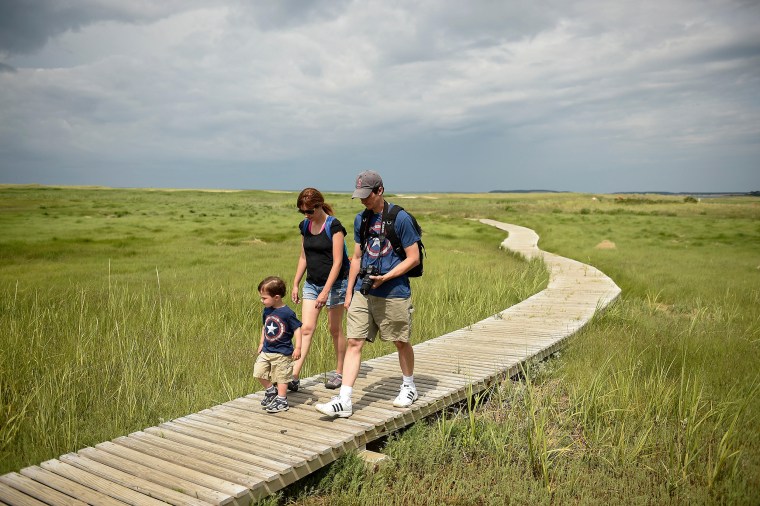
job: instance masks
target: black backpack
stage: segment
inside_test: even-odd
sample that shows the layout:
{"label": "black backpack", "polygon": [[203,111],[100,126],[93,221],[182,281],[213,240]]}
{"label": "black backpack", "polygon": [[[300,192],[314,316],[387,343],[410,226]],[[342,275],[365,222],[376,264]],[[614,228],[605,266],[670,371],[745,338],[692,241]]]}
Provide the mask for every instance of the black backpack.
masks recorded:
{"label": "black backpack", "polygon": [[[402,260],[406,259],[406,254],[395,229],[395,221],[397,216],[400,211],[404,210],[402,206],[394,205],[389,209],[389,205],[385,201],[382,218],[385,222],[385,230],[386,236],[397,256]],[[360,237],[362,252],[366,247],[369,230],[369,222],[374,213],[371,209],[366,209],[362,214],[362,220],[360,228]],[[408,271],[405,275],[409,277],[420,277],[423,273],[423,259],[425,255],[425,247],[420,239],[417,243],[419,250],[419,264]],[[413,225],[419,235],[422,236],[422,230],[414,216],[407,211],[407,213],[410,217]]]}

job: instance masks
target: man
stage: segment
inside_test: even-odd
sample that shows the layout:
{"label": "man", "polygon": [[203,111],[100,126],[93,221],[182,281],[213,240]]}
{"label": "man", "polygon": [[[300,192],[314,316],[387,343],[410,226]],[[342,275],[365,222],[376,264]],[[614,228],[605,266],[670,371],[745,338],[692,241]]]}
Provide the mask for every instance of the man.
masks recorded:
{"label": "man", "polygon": [[[394,250],[385,232],[384,216],[392,205],[385,202],[383,181],[379,174],[373,171],[365,171],[358,175],[352,198],[359,198],[369,213],[358,212],[354,222],[354,251],[350,269],[345,305],[347,309],[347,349],[344,361],[343,381],[339,394],[326,404],[316,404],[316,409],[325,415],[346,418],[353,414],[352,399],[353,387],[361,366],[361,352],[365,341],[373,341],[379,330],[381,340],[393,342],[397,349],[402,376],[400,392],[393,402],[396,407],[409,407],[418,397],[413,377],[414,363],[414,352],[410,342],[412,321],[411,287],[406,273],[420,263],[419,249],[416,244],[421,238],[410,217],[405,211],[400,211],[395,220],[395,230],[407,258],[402,259]],[[363,295],[361,288],[367,276],[371,282],[368,293]],[[361,236],[363,226],[367,237],[363,245]],[[376,274],[367,274],[374,267]],[[363,225],[364,216],[369,221]]]}

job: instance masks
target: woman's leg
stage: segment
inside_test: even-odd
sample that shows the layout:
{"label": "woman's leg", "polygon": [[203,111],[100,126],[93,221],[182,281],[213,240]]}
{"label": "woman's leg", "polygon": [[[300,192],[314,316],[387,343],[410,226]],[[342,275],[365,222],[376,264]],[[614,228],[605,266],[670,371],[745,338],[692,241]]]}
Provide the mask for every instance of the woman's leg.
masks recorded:
{"label": "woman's leg", "polygon": [[329,330],[333,341],[336,357],[336,374],[342,374],[343,370],[344,359],[346,351],[346,341],[343,330],[343,320],[345,312],[345,309],[343,305],[339,305],[339,306],[328,309],[328,320]]}
{"label": "woman's leg", "polygon": [[321,309],[316,307],[316,300],[302,300],[302,328],[301,356],[293,365],[293,374],[294,378],[300,378],[300,372],[309,351],[313,335]]}

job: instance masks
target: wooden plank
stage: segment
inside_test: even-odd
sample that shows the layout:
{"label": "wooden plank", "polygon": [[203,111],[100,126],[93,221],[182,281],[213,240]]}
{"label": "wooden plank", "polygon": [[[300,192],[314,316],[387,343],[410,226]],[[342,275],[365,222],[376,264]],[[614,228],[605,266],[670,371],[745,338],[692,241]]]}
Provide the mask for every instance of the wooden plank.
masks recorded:
{"label": "wooden plank", "polygon": [[215,416],[209,413],[199,412],[182,418],[182,420],[196,421],[222,428],[228,428],[250,437],[257,438],[265,445],[268,440],[292,445],[298,448],[307,450],[312,448],[320,456],[333,451],[333,446],[314,440],[305,437],[294,431],[290,431],[272,426],[271,424],[267,426],[257,426]]}
{"label": "wooden plank", "polygon": [[286,473],[292,471],[292,466],[287,464],[262,458],[247,452],[228,446],[223,438],[216,438],[212,439],[213,442],[188,436],[181,433],[166,429],[153,427],[144,429],[146,433],[165,441],[171,441],[179,443],[189,448],[195,448],[229,458],[239,462],[249,464],[269,471],[273,473]]}
{"label": "wooden plank", "polygon": [[[242,497],[248,493],[246,487],[224,478],[220,478],[210,472],[217,469],[210,469],[206,472],[196,469],[201,465],[190,459],[181,459],[172,454],[168,454],[164,457],[156,457],[142,451],[138,451],[124,445],[119,444],[115,442],[106,442],[98,444],[95,448],[116,457],[128,460],[140,465],[149,467],[154,471],[161,471],[174,476],[236,498]],[[126,438],[122,437],[117,440],[121,442]]]}
{"label": "wooden plank", "polygon": [[0,482],[36,499],[46,503],[67,506],[86,506],[86,503],[42,484],[18,473],[12,472],[0,477]]}
{"label": "wooden plank", "polygon": [[[186,447],[201,450],[224,458],[235,463],[235,469],[244,473],[247,466],[252,466],[256,469],[261,469],[270,474],[264,478],[264,486],[267,490],[283,488],[297,479],[298,473],[294,466],[266,459],[219,444],[211,443],[167,430],[153,432],[146,428],[146,434],[152,435],[161,441],[154,441],[155,445],[162,445],[169,442],[179,443]],[[298,467],[303,467],[307,464],[303,460]],[[130,437],[137,437],[133,433]]]}
{"label": "wooden plank", "polygon": [[213,504],[226,504],[232,502],[235,497],[230,494],[221,492],[217,490],[192,481],[183,476],[178,477],[163,470],[140,464],[97,448],[86,448],[76,452],[81,456],[143,479]]}
{"label": "wooden plank", "polygon": [[[279,476],[278,472],[241,460],[237,460],[217,453],[165,439],[143,432],[133,432],[129,437],[115,439],[114,443],[126,445],[130,448],[171,461],[175,459],[182,462],[183,466],[190,467],[191,462],[197,462],[218,467],[219,474],[214,475],[251,488],[262,481],[274,481]],[[253,486],[248,484],[253,482]]]}
{"label": "wooden plank", "polygon": [[72,479],[70,475],[62,471],[63,463],[56,460],[49,460],[40,464],[40,467],[28,467],[21,470],[19,473],[58,491],[75,497],[89,504],[100,506],[122,506],[126,504],[100,491],[88,486],[91,482],[90,477],[81,480],[76,478]]}
{"label": "wooden plank", "polygon": [[85,486],[124,503],[142,506],[159,506],[163,503],[141,493],[120,485],[58,460],[49,460],[41,464],[42,468]]}
{"label": "wooden plank", "polygon": [[164,487],[130,474],[118,470],[86,458],[78,454],[70,453],[60,457],[61,462],[56,471],[62,474],[89,484],[106,493],[117,495],[131,504],[139,504],[148,499],[142,499],[134,494],[123,491],[122,487],[166,503],[184,506],[201,506],[208,504],[178,491]]}
{"label": "wooden plank", "polygon": [[[279,464],[294,465],[302,460],[310,461],[318,458],[320,454],[330,451],[330,447],[325,446],[322,452],[315,448],[305,449],[294,445],[289,442],[283,443],[262,437],[260,433],[250,434],[242,430],[237,430],[233,427],[216,425],[187,417],[162,424],[159,428],[163,430],[167,429],[199,439],[237,449],[249,453],[253,456],[259,458],[263,461],[272,460],[275,466]],[[277,458],[273,458],[276,454]]]}
{"label": "wooden plank", "polygon": [[[284,428],[292,431],[293,436],[324,443],[330,445],[334,448],[346,451],[356,448],[365,442],[359,443],[347,434],[330,430],[333,424],[320,419],[315,416],[312,424],[298,421],[283,416],[277,418],[277,426],[280,430]],[[256,415],[220,406],[216,406],[202,412],[218,418],[245,424],[256,424],[255,417],[258,416],[260,422],[263,415]],[[268,418],[272,416],[264,413]],[[258,424],[259,426],[268,424]]]}
{"label": "wooden plank", "polygon": [[4,483],[0,483],[0,500],[9,505],[14,506],[46,506],[44,503]]}

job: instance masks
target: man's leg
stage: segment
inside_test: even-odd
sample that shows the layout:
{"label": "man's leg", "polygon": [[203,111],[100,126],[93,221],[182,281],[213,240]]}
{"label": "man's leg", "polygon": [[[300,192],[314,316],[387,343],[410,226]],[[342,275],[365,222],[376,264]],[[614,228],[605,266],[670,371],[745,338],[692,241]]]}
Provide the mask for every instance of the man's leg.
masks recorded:
{"label": "man's leg", "polygon": [[339,395],[326,404],[316,404],[315,408],[320,412],[328,416],[349,417],[353,411],[351,400],[354,385],[359,373],[361,362],[361,354],[366,336],[374,336],[377,331],[376,327],[369,312],[367,298],[357,292],[352,299],[347,316],[347,345],[343,368],[343,379]]}
{"label": "man's leg", "polygon": [[338,396],[333,397],[328,403],[320,403],[315,405],[315,409],[323,414],[328,416],[346,418],[351,416],[353,412],[353,408],[351,398],[353,390],[353,386],[358,375],[361,363],[361,353],[364,343],[364,339],[349,338],[346,351],[343,368],[343,381]]}
{"label": "man's leg", "polygon": [[361,355],[365,339],[348,338],[347,341],[347,345],[343,368],[343,385],[354,388],[353,387],[359,373],[361,362]]}
{"label": "man's leg", "polygon": [[408,342],[393,341],[397,349],[400,367],[403,375],[406,376],[413,376],[414,366],[414,353],[412,345]]}

